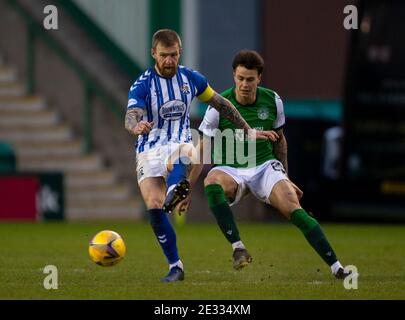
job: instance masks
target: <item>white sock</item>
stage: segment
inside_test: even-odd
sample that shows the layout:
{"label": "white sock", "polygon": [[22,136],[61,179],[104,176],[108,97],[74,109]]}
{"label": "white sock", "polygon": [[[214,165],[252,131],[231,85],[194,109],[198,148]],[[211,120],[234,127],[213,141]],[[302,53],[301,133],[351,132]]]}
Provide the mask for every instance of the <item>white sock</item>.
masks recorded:
{"label": "white sock", "polygon": [[331,270],[333,274],[336,274],[337,272],[340,268],[344,268],[339,261],[337,261],[331,266]]}
{"label": "white sock", "polygon": [[236,248],[241,249],[245,249],[245,247],[242,241],[239,241],[232,243],[232,246],[233,250],[238,249]]}
{"label": "white sock", "polygon": [[174,263],[169,265],[169,270],[176,266],[180,268],[184,271],[183,262],[182,264],[181,260],[178,260],[178,261]]}

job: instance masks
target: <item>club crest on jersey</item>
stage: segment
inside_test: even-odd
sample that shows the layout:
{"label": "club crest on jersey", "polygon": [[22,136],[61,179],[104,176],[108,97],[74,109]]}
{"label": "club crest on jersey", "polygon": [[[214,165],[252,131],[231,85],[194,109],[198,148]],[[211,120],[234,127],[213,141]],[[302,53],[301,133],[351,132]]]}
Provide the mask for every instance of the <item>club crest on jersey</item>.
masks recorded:
{"label": "club crest on jersey", "polygon": [[186,106],[183,101],[177,100],[171,100],[160,107],[159,112],[160,117],[161,117],[166,120],[177,120],[179,119],[185,114],[186,110]]}
{"label": "club crest on jersey", "polygon": [[185,95],[190,93],[190,91],[189,87],[187,83],[184,83],[180,88],[180,90],[181,94]]}
{"label": "club crest on jersey", "polygon": [[269,115],[269,109],[266,107],[262,107],[258,109],[258,115],[259,119],[264,120],[268,119]]}

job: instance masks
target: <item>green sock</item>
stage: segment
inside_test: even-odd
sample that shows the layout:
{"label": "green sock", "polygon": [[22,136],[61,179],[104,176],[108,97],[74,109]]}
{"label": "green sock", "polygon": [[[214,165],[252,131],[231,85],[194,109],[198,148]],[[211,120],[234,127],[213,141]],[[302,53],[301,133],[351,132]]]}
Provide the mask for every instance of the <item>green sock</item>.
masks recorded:
{"label": "green sock", "polygon": [[227,239],[231,244],[235,242],[240,241],[239,232],[235,223],[232,211],[225,197],[224,191],[221,185],[217,184],[213,184],[205,187],[204,191],[208,198],[208,204],[211,210],[214,215],[219,226],[222,232]]}
{"label": "green sock", "polygon": [[323,232],[317,220],[307,214],[307,212],[303,209],[297,209],[291,213],[291,222],[299,228],[302,232],[310,244],[327,264],[330,266],[337,261],[336,255]]}

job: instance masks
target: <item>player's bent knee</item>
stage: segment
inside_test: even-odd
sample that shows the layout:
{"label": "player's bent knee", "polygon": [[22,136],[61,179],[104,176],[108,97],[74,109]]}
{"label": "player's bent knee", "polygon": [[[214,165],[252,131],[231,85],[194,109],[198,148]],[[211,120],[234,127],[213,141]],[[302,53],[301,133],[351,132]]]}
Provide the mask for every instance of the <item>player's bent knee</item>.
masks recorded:
{"label": "player's bent knee", "polygon": [[188,158],[188,161],[195,164],[197,156],[197,152],[194,146],[189,144],[185,144],[180,146],[179,158]]}
{"label": "player's bent knee", "polygon": [[211,175],[207,176],[204,180],[204,185],[205,187],[209,185],[216,184],[221,184],[221,182],[219,178],[214,175]]}
{"label": "player's bent knee", "polygon": [[303,208],[298,204],[289,204],[283,208],[282,212],[281,213],[286,217],[289,219],[290,219],[291,213],[297,210]]}
{"label": "player's bent knee", "polygon": [[295,201],[295,199],[291,199],[287,198],[282,201],[280,201],[276,204],[273,205],[279,210],[279,211],[282,215],[289,219],[290,218],[290,214],[294,211],[301,208],[301,206],[298,201]]}
{"label": "player's bent knee", "polygon": [[204,183],[204,187],[205,187],[211,184],[215,184],[216,182],[216,181],[215,177],[211,176],[207,176],[206,178],[205,176]]}

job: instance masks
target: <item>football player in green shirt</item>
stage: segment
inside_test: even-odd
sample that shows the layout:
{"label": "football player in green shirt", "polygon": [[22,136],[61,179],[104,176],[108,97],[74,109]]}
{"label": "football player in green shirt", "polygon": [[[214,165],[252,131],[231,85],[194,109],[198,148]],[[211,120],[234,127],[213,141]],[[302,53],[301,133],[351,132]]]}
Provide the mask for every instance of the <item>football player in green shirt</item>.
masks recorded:
{"label": "football player in green shirt", "polygon": [[[233,247],[233,265],[234,269],[240,269],[252,262],[252,258],[242,241],[230,207],[238,202],[249,192],[261,201],[271,205],[300,229],[309,243],[319,255],[331,268],[332,274],[339,278],[344,278],[349,274],[345,271],[316,219],[305,211],[301,206],[299,200],[304,193],[288,178],[287,147],[287,142],[283,132],[285,121],[282,99],[273,91],[259,86],[264,65],[263,59],[257,52],[249,50],[241,50],[235,57],[233,63],[233,71],[235,86],[225,91],[221,95],[232,102],[242,116],[252,128],[259,130],[275,130],[277,141],[265,140],[250,141],[238,139],[236,132],[234,144],[221,143],[220,150],[214,146],[214,155],[215,163],[221,162],[211,169],[204,181],[205,191],[209,205],[223,234]],[[213,137],[217,134],[236,129],[235,125],[223,117],[213,108],[209,107],[199,129],[205,136]],[[255,144],[254,153],[250,152],[243,162],[238,161],[238,150],[245,152],[249,149],[250,142]],[[238,149],[238,143],[244,146]]]}

